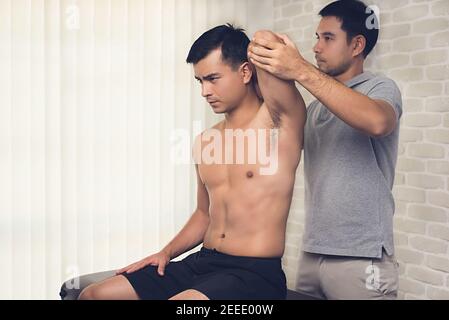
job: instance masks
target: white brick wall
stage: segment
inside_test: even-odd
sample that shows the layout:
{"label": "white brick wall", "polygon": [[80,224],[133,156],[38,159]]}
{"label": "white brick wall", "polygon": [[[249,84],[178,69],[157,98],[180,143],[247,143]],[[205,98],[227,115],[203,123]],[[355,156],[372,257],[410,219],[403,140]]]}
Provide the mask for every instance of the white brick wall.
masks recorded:
{"label": "white brick wall", "polygon": [[[380,10],[381,29],[378,44],[366,61],[366,69],[383,73],[396,81],[402,91],[404,113],[401,123],[399,155],[394,191],[396,203],[395,232],[396,254],[400,264],[400,299],[449,299],[449,66],[449,0],[366,0],[365,4],[376,4]],[[274,0],[274,31],[288,34],[296,43],[304,57],[314,63],[312,47],[315,42],[314,33],[320,18],[317,14],[322,7],[332,1],[314,0]],[[288,226],[286,252],[283,260],[289,287],[294,289],[303,229],[304,208],[303,166],[300,164]],[[307,103],[312,102],[312,95],[300,88]]]}

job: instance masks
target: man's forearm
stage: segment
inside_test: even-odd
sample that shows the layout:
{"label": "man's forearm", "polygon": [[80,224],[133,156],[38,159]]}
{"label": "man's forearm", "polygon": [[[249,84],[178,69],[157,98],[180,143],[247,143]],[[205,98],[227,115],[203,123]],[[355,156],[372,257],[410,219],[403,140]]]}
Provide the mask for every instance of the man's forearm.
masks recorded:
{"label": "man's forearm", "polygon": [[162,251],[166,252],[170,257],[172,259],[202,243],[206,232],[209,225],[209,217],[208,213],[203,212],[200,210],[196,210],[192,215],[186,224],[178,234],[166,245]]}
{"label": "man's forearm", "polygon": [[372,99],[348,87],[322,72],[306,61],[304,59],[297,69],[297,73],[295,80],[303,86],[334,114],[343,121],[352,127],[372,136],[382,135],[386,129],[388,118],[383,108]]}

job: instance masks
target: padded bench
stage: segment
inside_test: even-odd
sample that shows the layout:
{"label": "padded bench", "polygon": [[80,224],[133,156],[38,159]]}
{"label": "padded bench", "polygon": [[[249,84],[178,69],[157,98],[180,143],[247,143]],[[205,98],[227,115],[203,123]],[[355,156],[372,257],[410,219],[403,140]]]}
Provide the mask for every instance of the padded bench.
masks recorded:
{"label": "padded bench", "polygon": [[[89,285],[93,283],[98,282],[115,275],[115,271],[105,271],[101,272],[83,275],[76,279],[75,278],[65,281],[61,287],[59,294],[62,300],[76,300],[83,289]],[[288,290],[287,295],[287,300],[315,300],[315,298],[301,294],[301,293],[292,290]],[[79,284],[79,286],[76,285]]]}

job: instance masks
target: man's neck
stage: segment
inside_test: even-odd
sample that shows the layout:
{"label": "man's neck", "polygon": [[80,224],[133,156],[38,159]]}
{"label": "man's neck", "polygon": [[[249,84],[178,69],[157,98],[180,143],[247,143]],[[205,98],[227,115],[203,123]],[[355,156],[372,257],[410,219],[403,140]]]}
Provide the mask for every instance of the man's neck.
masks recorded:
{"label": "man's neck", "polygon": [[350,66],[350,68],[343,73],[335,77],[336,80],[342,83],[344,83],[361,74],[364,72],[363,65],[363,61],[359,61]]}
{"label": "man's neck", "polygon": [[230,112],[226,113],[224,122],[225,128],[229,129],[242,128],[246,125],[253,120],[260,108],[262,102],[252,89],[240,104]]}

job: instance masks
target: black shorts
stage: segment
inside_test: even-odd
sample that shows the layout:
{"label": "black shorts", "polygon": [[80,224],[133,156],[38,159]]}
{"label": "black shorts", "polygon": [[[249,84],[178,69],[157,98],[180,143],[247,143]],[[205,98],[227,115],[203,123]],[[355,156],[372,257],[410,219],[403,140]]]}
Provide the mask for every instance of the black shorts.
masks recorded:
{"label": "black shorts", "polygon": [[122,275],[126,277],[141,299],[165,300],[185,290],[192,289],[199,291],[212,300],[234,300],[285,299],[287,290],[285,275],[283,271],[280,258],[267,258],[236,256],[226,254],[202,247],[200,251],[190,255],[181,261],[172,261],[165,268],[164,276],[160,276],[157,272],[157,266],[148,266],[132,273]]}

